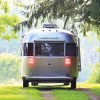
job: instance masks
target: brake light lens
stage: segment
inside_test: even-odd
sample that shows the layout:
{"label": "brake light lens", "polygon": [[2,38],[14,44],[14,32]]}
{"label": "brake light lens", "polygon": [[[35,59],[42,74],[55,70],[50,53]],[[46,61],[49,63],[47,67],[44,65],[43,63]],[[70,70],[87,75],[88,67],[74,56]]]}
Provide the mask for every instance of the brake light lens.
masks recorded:
{"label": "brake light lens", "polygon": [[71,64],[71,58],[65,58],[65,66],[70,66]]}
{"label": "brake light lens", "polygon": [[35,62],[34,58],[28,58],[28,63],[29,67],[34,67],[35,63]]}

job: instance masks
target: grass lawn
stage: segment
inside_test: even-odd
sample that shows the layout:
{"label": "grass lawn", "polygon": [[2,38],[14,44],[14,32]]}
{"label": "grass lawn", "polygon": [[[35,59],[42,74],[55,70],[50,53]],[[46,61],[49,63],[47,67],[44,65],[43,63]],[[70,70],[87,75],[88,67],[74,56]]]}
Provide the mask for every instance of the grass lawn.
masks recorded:
{"label": "grass lawn", "polygon": [[63,90],[57,89],[59,90],[55,90],[51,93],[54,95],[55,100],[89,100],[89,97],[84,93],[80,91],[74,90],[69,90],[67,89]]}
{"label": "grass lawn", "polygon": [[94,84],[84,83],[82,84],[78,84],[78,87],[85,88],[91,89],[89,90],[97,95],[100,96],[100,84]]}
{"label": "grass lawn", "polygon": [[[54,98],[54,100],[89,100],[89,96],[85,93],[77,89],[78,90],[70,90],[69,87],[63,86],[64,85],[57,86],[53,85],[55,86],[40,86],[25,88],[20,87],[22,86],[8,86],[4,85],[6,86],[0,86],[0,100],[45,100],[45,97],[44,99],[42,94],[41,96],[41,90],[51,90],[51,92]],[[100,84],[94,84],[80,83],[82,84],[77,84],[77,88],[89,89],[91,91],[96,94],[100,96]]]}
{"label": "grass lawn", "polygon": [[91,90],[90,88],[91,91],[99,96],[100,96],[100,86],[98,87],[93,87]]}
{"label": "grass lawn", "polygon": [[[52,91],[52,93],[54,96],[55,100],[89,100],[89,96],[85,93],[81,91],[77,90],[72,90],[66,89],[62,88],[64,89],[56,89]],[[81,83],[82,84],[77,84],[77,88],[89,89],[90,91],[99,96],[100,96],[100,84],[95,84]]]}
{"label": "grass lawn", "polygon": [[31,87],[29,88],[23,88],[19,86],[20,87],[15,86],[11,87],[13,86],[0,86],[0,100],[44,100],[42,96],[41,97],[41,93],[37,90]]}

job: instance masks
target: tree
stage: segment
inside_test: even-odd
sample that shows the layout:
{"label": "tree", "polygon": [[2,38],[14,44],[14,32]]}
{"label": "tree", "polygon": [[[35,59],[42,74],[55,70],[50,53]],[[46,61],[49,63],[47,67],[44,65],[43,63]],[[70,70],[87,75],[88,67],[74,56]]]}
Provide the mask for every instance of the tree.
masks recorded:
{"label": "tree", "polygon": [[14,30],[14,26],[20,22],[20,20],[17,15],[13,14],[10,13],[10,9],[9,6],[10,8],[9,4],[10,6],[9,2],[6,1],[8,0],[0,0],[0,38],[2,38],[8,40],[12,39],[13,38],[17,38],[18,36]]}
{"label": "tree", "polygon": [[100,83],[100,63],[96,63],[90,75],[88,82],[91,83]]}
{"label": "tree", "polygon": [[1,55],[0,53],[0,84],[3,83],[1,84],[8,83],[8,80],[10,83],[13,79],[17,81],[20,80],[21,76],[20,78],[20,68],[21,64],[20,60],[19,62],[20,58],[14,55],[6,53],[2,53]]}
{"label": "tree", "polygon": [[91,30],[96,32],[96,33],[100,34],[100,29],[99,31],[100,25],[100,0],[36,0],[36,3],[31,5],[25,6],[27,5],[23,5],[23,6],[25,9],[25,11],[23,11],[24,17],[25,15],[28,20],[27,20],[21,23],[25,26],[26,24],[29,27],[31,27],[32,23],[34,23],[35,20],[35,27],[37,24],[39,19],[40,21],[40,18],[42,23],[45,19],[48,19],[50,21],[53,19],[62,19],[64,20],[64,24],[63,28],[66,29],[66,26],[71,20],[72,28],[77,26],[74,24],[78,23],[80,27],[78,28],[82,29],[84,34],[86,34],[86,30],[87,31]]}

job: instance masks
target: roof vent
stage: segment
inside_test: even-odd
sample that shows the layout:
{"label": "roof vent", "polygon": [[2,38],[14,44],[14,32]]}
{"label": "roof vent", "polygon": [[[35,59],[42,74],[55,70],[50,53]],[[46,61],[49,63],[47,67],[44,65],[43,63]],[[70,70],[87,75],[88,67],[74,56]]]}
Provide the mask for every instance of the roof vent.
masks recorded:
{"label": "roof vent", "polygon": [[41,28],[57,28],[59,27],[55,24],[43,24],[43,27]]}

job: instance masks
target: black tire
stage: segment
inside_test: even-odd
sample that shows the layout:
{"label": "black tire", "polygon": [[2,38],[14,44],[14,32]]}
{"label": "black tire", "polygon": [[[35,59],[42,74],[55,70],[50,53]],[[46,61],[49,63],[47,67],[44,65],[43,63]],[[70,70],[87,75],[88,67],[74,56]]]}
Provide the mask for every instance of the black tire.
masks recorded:
{"label": "black tire", "polygon": [[23,79],[23,88],[28,87],[29,87],[29,82],[27,80]]}
{"label": "black tire", "polygon": [[77,78],[75,76],[71,82],[71,89],[76,89],[76,80]]}
{"label": "black tire", "polygon": [[32,87],[33,86],[37,86],[39,84],[35,82],[31,82]]}

